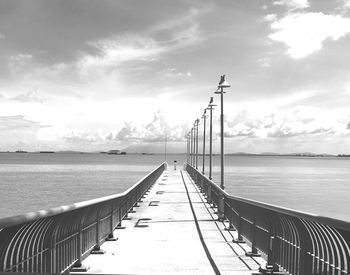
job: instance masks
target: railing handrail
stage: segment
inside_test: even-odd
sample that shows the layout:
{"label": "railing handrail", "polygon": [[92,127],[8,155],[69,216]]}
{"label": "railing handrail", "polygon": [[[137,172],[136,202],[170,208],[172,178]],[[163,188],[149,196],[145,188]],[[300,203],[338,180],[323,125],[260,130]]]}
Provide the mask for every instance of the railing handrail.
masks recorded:
{"label": "railing handrail", "polygon": [[0,218],[0,229],[6,227],[13,226],[19,224],[30,222],[39,219],[49,217],[60,214],[79,209],[96,204],[104,202],[120,197],[124,196],[127,194],[137,186],[141,184],[144,180],[158,169],[163,165],[167,163],[163,161],[163,163],[159,165],[149,173],[125,191],[121,193],[111,195],[93,199],[75,203],[70,205],[64,205],[43,210],[36,211],[18,215]]}
{"label": "railing handrail", "polygon": [[[227,197],[233,199],[252,205],[259,207],[265,208],[282,214],[286,214],[295,217],[309,219],[313,221],[325,224],[341,229],[345,230],[350,231],[350,222],[325,216],[323,216],[286,207],[276,205],[263,202],[232,195],[227,193],[226,191],[221,189],[214,181],[209,179],[206,175],[201,174],[213,186],[220,192],[221,192]],[[196,169],[189,164],[186,164],[194,169]]]}

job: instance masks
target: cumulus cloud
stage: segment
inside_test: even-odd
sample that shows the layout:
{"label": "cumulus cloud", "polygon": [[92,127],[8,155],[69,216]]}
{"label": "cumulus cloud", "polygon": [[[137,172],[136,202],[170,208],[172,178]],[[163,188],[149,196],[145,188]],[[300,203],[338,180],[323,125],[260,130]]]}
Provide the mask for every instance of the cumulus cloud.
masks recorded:
{"label": "cumulus cloud", "polygon": [[307,0],[277,0],[273,2],[274,5],[287,6],[292,9],[304,9],[309,7],[310,5],[309,1]]}
{"label": "cumulus cloud", "polygon": [[330,39],[336,41],[350,33],[350,18],[346,18],[339,15],[328,15],[320,12],[318,13],[292,13],[287,15],[280,19],[273,21],[271,25],[272,32],[269,36],[270,39],[275,41],[284,43],[288,47],[287,54],[295,59],[302,58],[321,50],[326,40]]}
{"label": "cumulus cloud", "polygon": [[85,130],[86,131],[72,131],[69,133],[65,134],[62,138],[64,142],[69,144],[75,146],[80,149],[84,147],[83,146],[87,145],[96,144],[96,145],[105,143],[105,138],[100,134],[99,133]]}
{"label": "cumulus cloud", "polygon": [[122,129],[115,135],[108,135],[109,139],[114,139],[120,141],[142,142],[143,143],[164,142],[165,138],[166,139],[171,142],[179,142],[184,141],[186,131],[186,127],[183,125],[178,125],[170,127],[160,112],[154,114],[153,121],[145,125],[136,125],[133,123],[126,123]]}
{"label": "cumulus cloud", "polygon": [[157,152],[162,150],[164,146],[158,144],[163,144],[166,140],[172,147],[177,146],[185,141],[185,134],[187,130],[186,125],[179,125],[169,126],[161,112],[156,112],[151,122],[142,124],[140,123],[126,122],[118,131],[112,132],[104,132],[93,130],[87,130],[81,131],[77,130],[73,130],[64,134],[60,139],[61,144],[60,148],[66,149],[83,150],[108,150],[116,148],[134,152],[139,152],[144,151],[151,152]]}
{"label": "cumulus cloud", "polygon": [[238,114],[232,119],[226,121],[226,126],[225,137],[240,137],[271,138],[283,138],[300,136],[321,135],[323,134],[332,136],[345,134],[344,129],[345,123],[342,117],[335,114],[333,116],[325,115],[324,110],[304,107],[300,107],[290,111],[266,113],[263,116],[243,111]]}

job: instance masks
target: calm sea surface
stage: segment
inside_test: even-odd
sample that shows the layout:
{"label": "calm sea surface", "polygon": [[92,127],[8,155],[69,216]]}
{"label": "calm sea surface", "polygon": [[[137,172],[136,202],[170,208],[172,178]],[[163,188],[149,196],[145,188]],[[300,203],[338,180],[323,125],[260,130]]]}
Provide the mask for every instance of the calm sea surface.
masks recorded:
{"label": "calm sea surface", "polygon": [[[32,153],[22,154],[0,153],[0,218],[73,203],[122,192],[132,185],[164,161],[164,155],[126,155],[122,156],[99,154],[46,154]],[[322,215],[350,221],[350,158],[323,158],[277,157],[226,156],[225,161],[225,171],[226,191],[230,194]],[[177,160],[180,165],[185,161],[186,155],[168,155],[167,159],[171,170],[173,160]],[[214,157],[214,181],[219,182],[219,157]],[[199,157],[200,171],[202,167],[202,159]]]}

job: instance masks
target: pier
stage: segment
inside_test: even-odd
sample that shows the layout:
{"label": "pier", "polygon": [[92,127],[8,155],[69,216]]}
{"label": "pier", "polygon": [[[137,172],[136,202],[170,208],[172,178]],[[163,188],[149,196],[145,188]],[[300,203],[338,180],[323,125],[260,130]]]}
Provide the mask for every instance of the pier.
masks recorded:
{"label": "pier", "polygon": [[350,227],[348,222],[327,218],[229,195],[197,169],[187,163],[182,170],[168,169],[167,164],[163,163],[133,186],[122,193],[75,204],[18,216],[0,219],[0,273],[101,274],[293,274],[303,275],[324,274],[349,274],[350,252]]}
{"label": "pier", "polygon": [[244,254],[251,248],[244,244],[236,244],[231,241],[237,232],[225,230],[225,222],[218,220],[214,209],[208,204],[196,185],[185,171],[165,171],[149,192],[128,216],[129,219],[124,220],[122,229],[115,229],[114,236],[119,239],[115,242],[105,242],[101,247],[103,255],[97,254],[91,255],[82,262],[83,268],[88,268],[87,272],[79,272],[79,274],[96,274],[100,273],[107,274],[239,274],[252,274],[252,271],[257,271],[262,260],[261,258],[255,259]]}

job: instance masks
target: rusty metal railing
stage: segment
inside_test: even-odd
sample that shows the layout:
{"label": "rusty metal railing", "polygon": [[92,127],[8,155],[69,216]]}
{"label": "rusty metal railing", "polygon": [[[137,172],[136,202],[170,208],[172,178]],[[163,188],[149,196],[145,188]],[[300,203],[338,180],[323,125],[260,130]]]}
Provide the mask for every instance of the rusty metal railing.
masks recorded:
{"label": "rusty metal railing", "polygon": [[295,275],[311,275],[320,274],[341,275],[350,274],[350,223],[343,221],[311,214],[229,195],[218,186],[191,166],[187,164],[186,169],[194,181],[207,196],[208,202],[220,207],[220,197],[224,198],[224,207],[223,211],[225,216],[237,231],[239,238],[232,240],[236,242],[247,241],[253,250],[247,255],[254,255],[259,254],[264,257],[271,268]]}
{"label": "rusty metal railing", "polygon": [[156,181],[165,169],[167,163],[163,163],[158,167],[126,191],[122,193],[65,206],[54,208],[46,211],[42,211],[6,218],[0,219],[0,272],[51,273],[64,273],[74,266],[80,266],[83,259],[87,257],[92,250],[98,250],[107,237],[113,237],[113,230],[117,227],[147,191]]}

